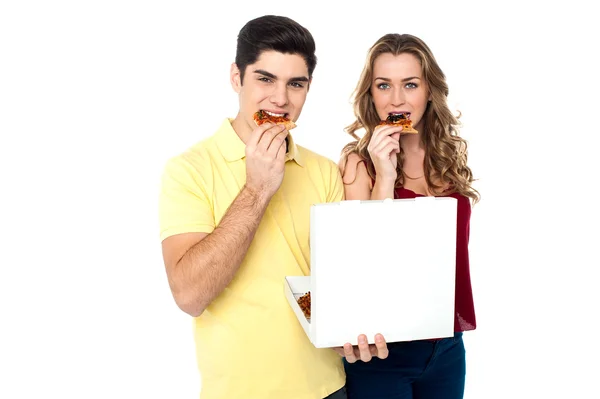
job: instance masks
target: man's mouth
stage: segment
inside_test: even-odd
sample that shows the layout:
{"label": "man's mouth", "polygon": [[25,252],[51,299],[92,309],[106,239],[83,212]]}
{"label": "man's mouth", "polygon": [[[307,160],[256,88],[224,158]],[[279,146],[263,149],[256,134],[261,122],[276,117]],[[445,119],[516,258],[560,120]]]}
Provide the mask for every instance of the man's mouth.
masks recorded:
{"label": "man's mouth", "polygon": [[261,110],[264,112],[268,115],[275,117],[283,117],[287,118],[288,117],[288,113],[276,113],[265,110]]}

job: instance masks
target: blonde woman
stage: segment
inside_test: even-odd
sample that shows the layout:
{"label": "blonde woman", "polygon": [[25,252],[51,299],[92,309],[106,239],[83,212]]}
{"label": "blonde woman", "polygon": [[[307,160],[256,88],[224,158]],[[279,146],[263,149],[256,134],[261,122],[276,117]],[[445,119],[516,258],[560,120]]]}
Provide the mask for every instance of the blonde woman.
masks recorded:
{"label": "blonde woman", "polygon": [[[354,94],[354,111],[356,119],[346,130],[355,140],[344,147],[339,165],[343,176],[346,200],[358,199],[413,198],[420,196],[451,196],[458,200],[455,313],[455,336],[450,338],[394,343],[387,343],[387,359],[369,356],[369,350],[345,346],[348,351],[344,359],[349,399],[382,398],[454,399],[463,397],[466,369],[464,345],[462,339],[462,332],[475,329],[476,324],[469,270],[468,246],[471,205],[479,200],[479,194],[472,186],[473,176],[467,164],[467,143],[458,134],[458,121],[447,105],[448,88],[445,77],[428,46],[419,38],[406,34],[387,34],[380,38],[371,48]],[[389,115],[408,114],[417,133],[404,133],[401,126],[377,125]],[[364,131],[361,137],[356,132],[360,130]]]}

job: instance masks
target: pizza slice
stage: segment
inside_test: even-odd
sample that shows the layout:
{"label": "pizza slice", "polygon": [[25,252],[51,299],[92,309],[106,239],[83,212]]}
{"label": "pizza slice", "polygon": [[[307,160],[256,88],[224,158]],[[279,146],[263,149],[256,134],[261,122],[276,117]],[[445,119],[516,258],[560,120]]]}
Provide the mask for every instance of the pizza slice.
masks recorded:
{"label": "pizza slice", "polygon": [[296,127],[296,124],[285,116],[285,114],[277,114],[271,113],[267,111],[260,110],[254,114],[254,120],[258,127],[259,126],[267,122],[270,122],[274,124],[283,124],[288,131]]}
{"label": "pizza slice", "polygon": [[384,125],[390,125],[397,126],[399,125],[403,127],[402,132],[405,133],[411,133],[416,134],[419,132],[412,127],[412,122],[410,119],[410,113],[402,113],[396,114],[390,113],[386,120],[381,121],[377,126]]}
{"label": "pizza slice", "polygon": [[300,297],[297,301],[302,311],[307,319],[311,319],[311,298],[310,291]]}

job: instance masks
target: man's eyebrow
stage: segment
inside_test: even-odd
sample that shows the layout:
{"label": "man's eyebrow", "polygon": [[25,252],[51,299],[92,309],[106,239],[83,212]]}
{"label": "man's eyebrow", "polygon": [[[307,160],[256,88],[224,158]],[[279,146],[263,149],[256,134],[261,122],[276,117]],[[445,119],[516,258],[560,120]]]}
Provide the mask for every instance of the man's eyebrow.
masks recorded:
{"label": "man's eyebrow", "polygon": [[[413,77],[409,77],[402,79],[402,83],[403,82],[409,81],[413,79],[417,79],[421,80],[421,78],[416,76],[411,76]],[[382,80],[390,83],[391,79],[383,77],[377,77],[373,80]]]}
{"label": "man's eyebrow", "polygon": [[[277,76],[271,73],[261,69],[258,69],[253,71],[254,73],[263,75],[264,76],[270,78],[277,81],[278,77]],[[308,82],[309,78],[305,76],[301,76],[299,77],[294,77],[289,79],[289,82]]]}
{"label": "man's eyebrow", "polygon": [[258,69],[253,71],[254,73],[263,75],[272,79],[276,80],[277,78],[277,76],[271,73],[261,69]]}
{"label": "man's eyebrow", "polygon": [[289,80],[291,82],[309,82],[309,78],[305,76],[300,76],[302,77],[294,77]]}

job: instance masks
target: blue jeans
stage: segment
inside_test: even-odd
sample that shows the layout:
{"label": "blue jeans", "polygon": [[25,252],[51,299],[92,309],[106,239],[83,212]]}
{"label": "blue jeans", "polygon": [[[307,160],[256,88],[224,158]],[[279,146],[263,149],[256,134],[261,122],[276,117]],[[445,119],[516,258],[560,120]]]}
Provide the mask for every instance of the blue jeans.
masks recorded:
{"label": "blue jeans", "polygon": [[346,390],[345,386],[344,388],[343,386],[342,388],[330,395],[323,399],[347,399]]}
{"label": "blue jeans", "polygon": [[466,361],[465,350],[461,332],[455,334],[453,338],[447,338],[437,341],[416,341],[392,343],[388,344],[389,356],[385,359],[374,358],[369,362],[358,361],[352,364],[345,361],[347,399],[463,399],[466,371]]}

